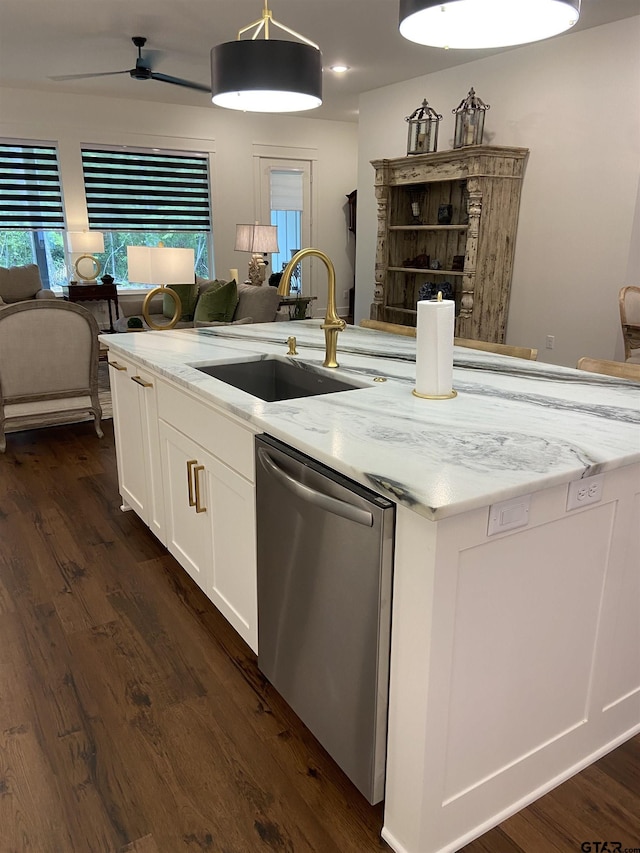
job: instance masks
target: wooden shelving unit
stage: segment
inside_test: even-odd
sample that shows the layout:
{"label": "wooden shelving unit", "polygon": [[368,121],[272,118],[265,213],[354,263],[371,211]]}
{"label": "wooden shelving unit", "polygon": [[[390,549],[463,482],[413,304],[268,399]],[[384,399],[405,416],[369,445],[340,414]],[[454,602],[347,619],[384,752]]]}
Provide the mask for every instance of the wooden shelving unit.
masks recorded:
{"label": "wooden shelving unit", "polygon": [[[456,336],[498,342],[504,342],[522,181],[529,149],[488,146],[470,146],[465,148],[431,154],[373,161],[378,217],[375,294],[370,313],[371,318],[408,325],[416,324],[416,305],[420,288],[426,283],[451,282],[456,304]],[[437,221],[441,205],[451,205],[452,220],[445,225]],[[463,261],[463,268],[452,269],[454,256]]]}

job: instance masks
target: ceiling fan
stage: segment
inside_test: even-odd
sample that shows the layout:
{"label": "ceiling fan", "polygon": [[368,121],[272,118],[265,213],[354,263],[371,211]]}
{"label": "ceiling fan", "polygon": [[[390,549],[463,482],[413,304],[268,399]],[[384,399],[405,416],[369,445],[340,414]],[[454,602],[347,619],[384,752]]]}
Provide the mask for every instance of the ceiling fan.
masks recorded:
{"label": "ceiling fan", "polygon": [[58,76],[53,76],[48,79],[59,81],[128,74],[135,80],[155,80],[205,92],[211,93],[210,87],[194,82],[153,71],[149,59],[142,56],[142,49],[147,41],[146,37],[134,36],[131,41],[138,49],[138,55],[134,68],[118,71]]}

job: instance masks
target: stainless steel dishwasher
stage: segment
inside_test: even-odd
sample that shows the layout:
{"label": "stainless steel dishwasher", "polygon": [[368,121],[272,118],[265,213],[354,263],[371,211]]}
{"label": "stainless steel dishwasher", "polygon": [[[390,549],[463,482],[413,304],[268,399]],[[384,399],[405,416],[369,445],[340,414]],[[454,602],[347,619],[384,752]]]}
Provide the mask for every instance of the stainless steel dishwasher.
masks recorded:
{"label": "stainless steel dishwasher", "polygon": [[259,668],[362,793],[374,804],[384,797],[393,549],[395,504],[268,436],[256,436],[256,453]]}

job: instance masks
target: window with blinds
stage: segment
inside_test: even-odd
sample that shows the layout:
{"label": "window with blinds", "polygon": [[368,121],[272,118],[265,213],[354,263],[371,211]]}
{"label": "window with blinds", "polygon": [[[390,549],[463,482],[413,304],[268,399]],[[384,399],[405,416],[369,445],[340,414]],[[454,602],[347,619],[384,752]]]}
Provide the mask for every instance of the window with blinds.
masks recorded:
{"label": "window with blinds", "polygon": [[82,148],[82,160],[89,224],[91,229],[106,231],[125,231],[202,232],[211,230],[208,163],[207,155],[196,153],[183,154],[124,151]]}
{"label": "window with blinds", "polygon": [[15,143],[0,143],[0,230],[53,230],[65,228],[63,205],[56,148],[48,144],[26,145]]}

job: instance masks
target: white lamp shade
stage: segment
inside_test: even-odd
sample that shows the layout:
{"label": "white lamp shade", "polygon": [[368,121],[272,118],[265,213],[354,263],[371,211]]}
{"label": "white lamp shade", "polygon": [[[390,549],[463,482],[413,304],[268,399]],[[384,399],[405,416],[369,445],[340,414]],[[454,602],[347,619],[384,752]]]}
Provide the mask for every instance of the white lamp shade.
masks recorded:
{"label": "white lamp shade", "polygon": [[102,232],[92,231],[81,231],[79,232],[67,232],[67,244],[69,252],[73,254],[87,254],[91,255],[104,252],[104,240]]}
{"label": "white lamp shade", "polygon": [[264,254],[265,253],[279,253],[277,237],[277,227],[269,225],[249,224],[238,224],[236,227],[236,239],[235,250],[239,251]]}
{"label": "white lamp shade", "polygon": [[465,49],[494,48],[532,42],[551,37],[567,30],[577,22],[580,14],[580,0],[400,0],[400,34],[409,40],[425,45],[444,48]]}
{"label": "white lamp shade", "polygon": [[127,246],[128,278],[130,282],[159,285],[164,284],[182,284],[194,282],[194,250],[190,249],[163,247],[137,247]]}

